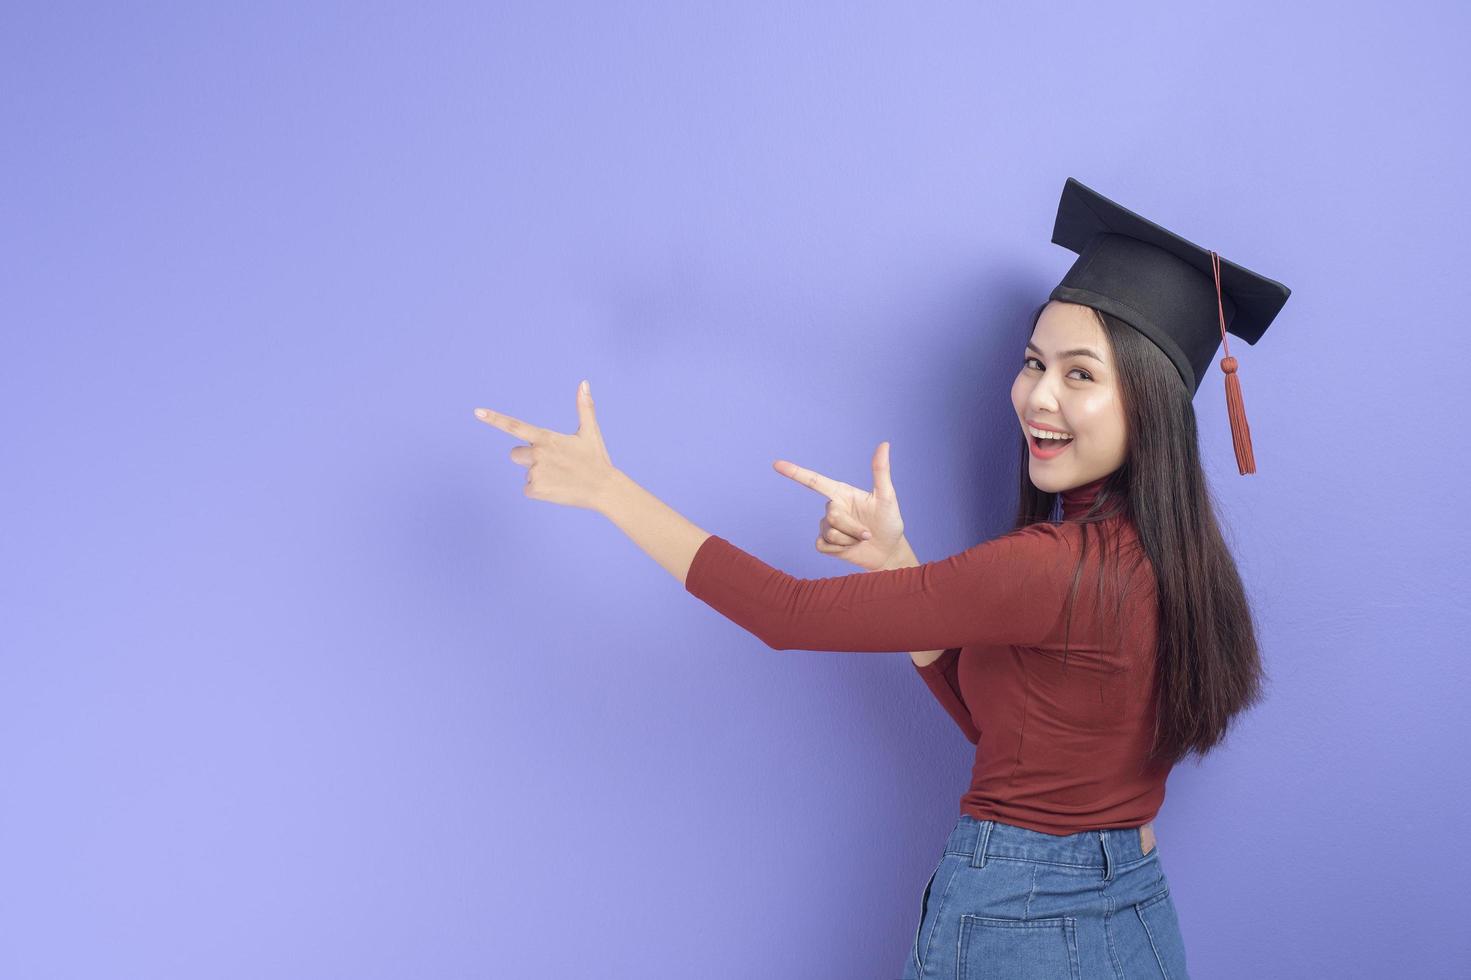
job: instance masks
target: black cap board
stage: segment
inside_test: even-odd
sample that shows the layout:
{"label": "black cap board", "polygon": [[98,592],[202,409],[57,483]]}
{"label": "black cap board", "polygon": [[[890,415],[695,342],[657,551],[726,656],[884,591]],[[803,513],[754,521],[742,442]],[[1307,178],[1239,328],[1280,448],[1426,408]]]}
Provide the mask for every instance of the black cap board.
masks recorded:
{"label": "black cap board", "polygon": [[[1161,349],[1170,359],[1192,396],[1197,392],[1227,331],[1253,346],[1261,338],[1291,294],[1287,286],[1234,264],[1129,210],[1069,176],[1063,188],[1051,241],[1080,254],[1049,298],[1094,307],[1122,319]],[[1228,348],[1223,360],[1234,440],[1242,473],[1255,472],[1236,370],[1237,365]]]}

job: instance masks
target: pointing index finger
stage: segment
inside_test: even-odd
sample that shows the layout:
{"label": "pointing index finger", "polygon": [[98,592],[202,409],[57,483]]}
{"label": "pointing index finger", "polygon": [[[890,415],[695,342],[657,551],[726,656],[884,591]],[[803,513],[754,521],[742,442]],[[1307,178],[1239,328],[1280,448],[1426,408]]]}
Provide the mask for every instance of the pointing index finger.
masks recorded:
{"label": "pointing index finger", "polygon": [[779,460],[774,464],[777,471],[799,483],[804,485],[830,499],[835,499],[839,491],[839,483],[814,471],[783,460]]}
{"label": "pointing index finger", "polygon": [[484,408],[477,408],[474,413],[480,420],[529,443],[536,439],[541,438],[545,431],[539,427],[510,416]]}

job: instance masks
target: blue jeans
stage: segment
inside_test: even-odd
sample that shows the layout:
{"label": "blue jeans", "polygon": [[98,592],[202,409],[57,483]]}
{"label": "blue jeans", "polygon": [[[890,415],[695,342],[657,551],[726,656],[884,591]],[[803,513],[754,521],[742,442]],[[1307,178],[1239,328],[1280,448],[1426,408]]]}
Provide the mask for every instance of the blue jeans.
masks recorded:
{"label": "blue jeans", "polygon": [[920,921],[902,980],[1085,980],[1188,979],[1183,940],[1156,845],[1143,854],[1138,829],[1103,829],[1056,836],[962,813],[949,837],[942,857],[920,899]]}

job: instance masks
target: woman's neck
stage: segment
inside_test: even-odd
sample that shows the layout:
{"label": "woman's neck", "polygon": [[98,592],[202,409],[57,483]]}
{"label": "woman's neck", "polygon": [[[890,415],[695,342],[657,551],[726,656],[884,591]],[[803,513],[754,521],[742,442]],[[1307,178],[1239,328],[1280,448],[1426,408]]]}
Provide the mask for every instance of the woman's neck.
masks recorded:
{"label": "woman's neck", "polygon": [[1063,516],[1063,520],[1076,520],[1089,509],[1112,474],[1107,474],[1092,481],[1061,492]]}

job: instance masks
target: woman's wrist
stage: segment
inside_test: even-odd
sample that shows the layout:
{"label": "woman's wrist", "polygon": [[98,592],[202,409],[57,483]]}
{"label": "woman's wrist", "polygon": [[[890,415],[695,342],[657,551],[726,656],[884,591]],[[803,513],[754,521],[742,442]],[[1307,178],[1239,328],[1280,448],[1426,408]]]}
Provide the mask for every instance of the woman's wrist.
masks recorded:
{"label": "woman's wrist", "polygon": [[892,570],[902,568],[918,566],[920,563],[906,538],[901,536],[900,542],[884,566],[884,570]]}

